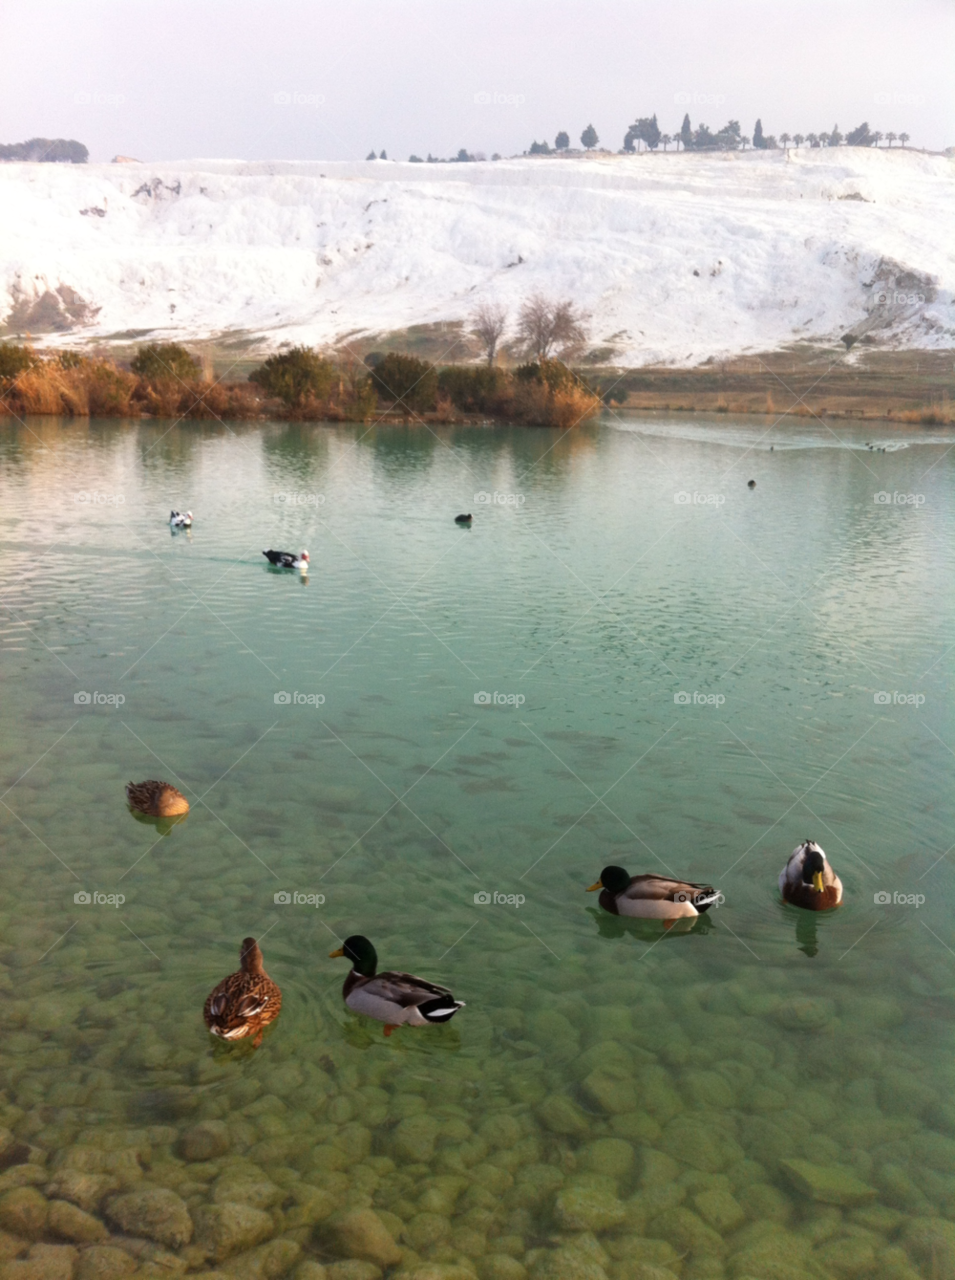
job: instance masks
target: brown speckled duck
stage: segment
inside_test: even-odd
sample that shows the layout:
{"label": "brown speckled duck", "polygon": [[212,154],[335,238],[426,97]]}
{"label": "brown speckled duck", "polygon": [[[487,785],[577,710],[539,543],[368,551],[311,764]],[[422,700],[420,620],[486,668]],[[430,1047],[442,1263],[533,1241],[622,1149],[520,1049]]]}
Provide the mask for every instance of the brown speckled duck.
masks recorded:
{"label": "brown speckled duck", "polygon": [[282,995],[278,986],[264,971],[262,953],[255,939],[250,937],[243,940],[240,952],[241,969],[220,982],[209,995],[204,1005],[203,1016],[207,1027],[212,1034],[224,1040],[234,1040],[254,1035],[253,1048],[261,1046],[265,1027],[278,1017],[282,1003]]}
{"label": "brown speckled duck", "polygon": [[163,818],[185,815],[189,810],[189,802],[181,792],[169,783],[157,780],[148,780],[138,783],[129,782],[126,787],[126,793],[129,804],[134,809],[149,816]]}
{"label": "brown speckled duck", "polygon": [[823,850],[815,841],[806,840],[795,848],[779,877],[779,889],[785,901],[796,906],[815,911],[832,909],[842,904],[843,885],[829,863]]}

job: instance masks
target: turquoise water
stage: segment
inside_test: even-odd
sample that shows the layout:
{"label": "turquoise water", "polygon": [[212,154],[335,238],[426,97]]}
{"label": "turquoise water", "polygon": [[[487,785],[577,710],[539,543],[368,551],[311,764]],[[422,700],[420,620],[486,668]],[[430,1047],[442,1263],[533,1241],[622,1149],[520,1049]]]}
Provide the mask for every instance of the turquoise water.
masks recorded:
{"label": "turquoise water", "polygon": [[[955,1197],[952,656],[955,633],[954,434],[721,420],[612,420],[566,434],[534,429],[7,421],[0,427],[3,687],[0,964],[9,1027],[0,1045],[1,1124],[32,1151],[0,1175],[0,1192],[30,1183],[50,1202],[80,1202],[140,1265],[308,1280],[367,1280],[398,1259],[342,1233],[340,1212],[373,1207],[403,1254],[395,1274],[432,1279],[723,1277],[955,1275]],[[357,931],[374,941],[382,964],[446,983],[467,1005],[447,1027],[382,1033],[341,1004],[346,965],[327,954]],[[584,891],[607,862],[716,884],[726,901],[685,934],[610,918]],[[285,1001],[260,1050],[211,1044],[201,1006],[253,933]],[[817,838],[845,883],[845,906],[818,920],[778,903],[775,878],[794,845]],[[127,812],[123,784],[155,776],[175,783],[193,807],[166,835]],[[180,1197],[188,1224],[177,1234],[116,1208],[116,1193],[166,1188]],[[272,1217],[269,1233],[213,1246],[209,1204],[246,1202]],[[22,1238],[79,1239],[53,1215],[31,1235],[0,1198],[0,1226]],[[839,1175],[838,1206],[816,1199],[791,1159]],[[311,552],[309,576],[269,570],[264,547]],[[169,508],[194,511],[192,534],[169,534]],[[103,1179],[80,1197],[63,1169]]]}

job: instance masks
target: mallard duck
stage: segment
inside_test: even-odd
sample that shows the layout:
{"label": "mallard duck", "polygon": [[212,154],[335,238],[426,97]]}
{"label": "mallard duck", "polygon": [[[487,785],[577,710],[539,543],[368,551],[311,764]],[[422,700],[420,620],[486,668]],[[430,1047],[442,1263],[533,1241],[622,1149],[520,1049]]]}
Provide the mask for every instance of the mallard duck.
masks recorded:
{"label": "mallard duck", "polygon": [[652,919],[673,920],[685,917],[696,917],[720,899],[720,894],[711,886],[681,881],[652,874],[633,876],[619,866],[604,867],[599,880],[588,888],[588,892],[601,890],[599,905],[611,914]]}
{"label": "mallard duck", "polygon": [[756,488],[756,482],[754,479],[750,479],[747,483],[747,487],[751,490]]}
{"label": "mallard duck", "polygon": [[174,510],[170,514],[169,523],[172,528],[188,528],[192,526],[193,518],[191,511],[184,513]]}
{"label": "mallard duck", "polygon": [[169,783],[157,780],[147,780],[139,783],[129,782],[126,787],[127,800],[132,808],[148,816],[162,818],[184,815],[189,811],[189,802],[181,792]]}
{"label": "mallard duck", "polygon": [[462,525],[468,525],[472,523],[473,517],[469,512],[468,514],[460,514],[455,517],[455,523]]}
{"label": "mallard duck", "polygon": [[255,939],[250,937],[243,940],[240,951],[241,968],[220,982],[208,996],[203,1009],[203,1016],[207,1027],[212,1034],[224,1040],[234,1040],[254,1035],[253,1048],[258,1048],[262,1041],[265,1027],[278,1017],[282,1003],[282,995],[279,988],[264,971],[262,953]]}
{"label": "mallard duck", "polygon": [[397,972],[377,973],[377,953],[372,943],[360,934],[346,939],[342,947],[330,953],[330,958],[344,957],[352,961],[352,968],[344,982],[343,997],[348,1008],[385,1023],[384,1033],[387,1037],[397,1027],[404,1024],[416,1026],[447,1022],[465,1003],[455,999],[448,989],[407,973]]}
{"label": "mallard duck", "polygon": [[305,549],[297,556],[293,553],[271,550],[261,551],[271,565],[281,568],[287,568],[304,569],[308,567],[309,559],[309,553]]}
{"label": "mallard duck", "polygon": [[843,893],[843,885],[829,863],[823,850],[815,841],[807,840],[796,847],[779,876],[779,888],[784,900],[794,905],[811,910],[827,910],[841,905]]}

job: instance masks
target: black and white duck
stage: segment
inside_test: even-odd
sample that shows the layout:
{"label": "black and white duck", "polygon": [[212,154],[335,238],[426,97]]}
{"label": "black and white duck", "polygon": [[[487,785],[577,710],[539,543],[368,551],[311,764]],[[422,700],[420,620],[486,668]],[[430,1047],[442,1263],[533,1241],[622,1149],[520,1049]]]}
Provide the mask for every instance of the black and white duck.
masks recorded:
{"label": "black and white duck", "polygon": [[305,549],[299,554],[268,549],[262,552],[272,566],[280,568],[307,570],[309,563],[309,553]]}

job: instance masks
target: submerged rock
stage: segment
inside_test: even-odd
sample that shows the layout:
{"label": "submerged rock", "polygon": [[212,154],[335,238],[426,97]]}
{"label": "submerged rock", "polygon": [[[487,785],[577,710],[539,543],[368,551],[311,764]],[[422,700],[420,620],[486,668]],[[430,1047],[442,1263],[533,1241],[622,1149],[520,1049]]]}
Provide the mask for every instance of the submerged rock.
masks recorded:
{"label": "submerged rock", "polygon": [[299,1259],[302,1247],[295,1241],[284,1237],[280,1237],[249,1251],[239,1254],[228,1260],[222,1269],[239,1280],[276,1280],[290,1270]]}
{"label": "submerged rock", "polygon": [[836,1165],[816,1165],[804,1160],[781,1160],[780,1167],[789,1180],[799,1191],[817,1201],[842,1206],[857,1205],[876,1198],[876,1190],[862,1181],[849,1169]]}
{"label": "submerged rock", "polygon": [[89,1213],[97,1209],[107,1194],[119,1189],[119,1181],[115,1176],[90,1172],[71,1168],[65,1168],[57,1171],[53,1178],[45,1187],[45,1192],[50,1198],[68,1201]]}
{"label": "submerged rock", "polygon": [[694,1197],[693,1203],[701,1218],[712,1228],[721,1235],[727,1234],[741,1225],[746,1220],[746,1215],[739,1203],[728,1190],[712,1189],[703,1191]]}
{"label": "submerged rock", "polygon": [[185,1202],[172,1191],[165,1189],[150,1189],[121,1195],[111,1201],[107,1209],[107,1218],[127,1234],[153,1240],[174,1249],[189,1243],[193,1233],[193,1223]]}
{"label": "submerged rock", "polygon": [[[395,1265],[402,1260],[402,1252],[382,1219],[371,1209],[357,1209],[343,1215],[332,1223],[336,1247],[349,1257],[370,1262],[383,1268]],[[436,1215],[423,1215],[418,1217],[431,1217]]]}
{"label": "submerged rock", "polygon": [[547,1129],[554,1133],[570,1136],[589,1134],[593,1127],[593,1119],[589,1117],[568,1096],[561,1094],[552,1094],[538,1107],[538,1114],[541,1121]]}
{"label": "submerged rock", "polygon": [[77,1253],[73,1246],[67,1245],[33,1244],[26,1258],[16,1259],[0,1264],[0,1276],[5,1280],[71,1280]]}
{"label": "submerged rock", "polygon": [[76,1206],[64,1200],[54,1200],[49,1205],[48,1227],[51,1232],[62,1239],[78,1243],[98,1243],[108,1238],[108,1230],[100,1220]]}
{"label": "submerged rock", "polygon": [[75,1273],[75,1280],[121,1280],[136,1269],[136,1260],[124,1250],[110,1246],[94,1246],[83,1251],[78,1260]]}
{"label": "submerged rock", "polygon": [[35,1239],[43,1233],[47,1221],[49,1206],[45,1197],[33,1187],[21,1187],[5,1192],[0,1198],[0,1227],[13,1234],[28,1239]]}
{"label": "submerged rock", "polygon": [[595,1174],[575,1178],[561,1189],[555,1200],[555,1219],[563,1229],[575,1231],[602,1231],[618,1225],[624,1221],[628,1212],[616,1194],[616,1183],[612,1179]]}
{"label": "submerged rock", "polygon": [[228,1203],[205,1205],[195,1211],[195,1241],[213,1261],[220,1262],[234,1254],[247,1250],[269,1238],[274,1232],[274,1224],[270,1215],[247,1204]]}
{"label": "submerged rock", "polygon": [[180,1142],[180,1151],[183,1158],[190,1162],[203,1162],[220,1157],[228,1152],[230,1145],[230,1136],[228,1127],[224,1122],[213,1120],[202,1122],[186,1130]]}

